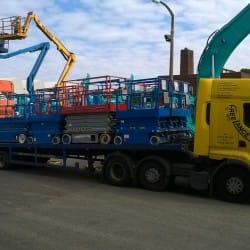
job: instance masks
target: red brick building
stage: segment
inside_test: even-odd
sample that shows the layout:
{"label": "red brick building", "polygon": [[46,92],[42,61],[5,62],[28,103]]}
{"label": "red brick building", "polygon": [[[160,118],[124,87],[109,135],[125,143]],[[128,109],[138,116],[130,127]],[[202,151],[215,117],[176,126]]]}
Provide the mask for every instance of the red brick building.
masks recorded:
{"label": "red brick building", "polygon": [[[195,91],[196,82],[196,78],[197,76],[198,75],[194,74],[194,60],[193,51],[186,48],[182,50],[181,49],[180,58],[180,75],[175,75],[174,78],[176,80],[181,80],[189,82],[193,85]],[[221,75],[222,78],[250,78],[250,73],[242,72],[237,72],[230,70],[228,70],[224,69]]]}

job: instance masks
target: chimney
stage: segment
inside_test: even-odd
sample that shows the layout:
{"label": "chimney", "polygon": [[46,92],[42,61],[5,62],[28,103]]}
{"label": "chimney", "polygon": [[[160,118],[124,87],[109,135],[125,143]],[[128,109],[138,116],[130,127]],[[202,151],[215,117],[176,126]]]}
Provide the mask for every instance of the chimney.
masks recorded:
{"label": "chimney", "polygon": [[194,66],[193,51],[186,48],[182,50],[181,51],[180,71],[180,75],[190,75],[194,74]]}

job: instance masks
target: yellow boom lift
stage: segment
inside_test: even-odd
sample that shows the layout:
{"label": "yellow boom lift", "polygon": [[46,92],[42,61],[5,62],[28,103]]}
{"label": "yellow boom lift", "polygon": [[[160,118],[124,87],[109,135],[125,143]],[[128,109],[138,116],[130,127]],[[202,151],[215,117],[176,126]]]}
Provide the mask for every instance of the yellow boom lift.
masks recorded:
{"label": "yellow boom lift", "polygon": [[9,40],[13,40],[24,39],[28,36],[28,30],[32,21],[34,21],[37,26],[45,35],[51,41],[55,44],[57,48],[60,52],[67,62],[57,82],[58,87],[62,86],[63,81],[65,81],[76,60],[75,54],[69,51],[60,41],[60,40],[49,31],[34,12],[29,12],[27,17],[15,16],[0,19],[0,45],[3,46],[2,49],[4,52],[8,52],[8,48],[4,48],[4,46],[8,46]]}

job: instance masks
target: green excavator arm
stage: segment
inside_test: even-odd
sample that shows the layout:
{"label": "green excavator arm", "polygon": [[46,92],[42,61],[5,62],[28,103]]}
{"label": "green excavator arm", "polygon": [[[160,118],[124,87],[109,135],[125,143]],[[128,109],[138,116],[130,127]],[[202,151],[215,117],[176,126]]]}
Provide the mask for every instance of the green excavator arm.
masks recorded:
{"label": "green excavator arm", "polygon": [[212,37],[208,41],[206,46],[202,54],[198,65],[197,84],[196,88],[198,89],[199,82],[200,78],[219,78],[225,64],[227,60],[230,56],[236,47],[246,38],[250,31],[250,3],[245,8],[238,13],[235,17],[220,29],[214,33]]}

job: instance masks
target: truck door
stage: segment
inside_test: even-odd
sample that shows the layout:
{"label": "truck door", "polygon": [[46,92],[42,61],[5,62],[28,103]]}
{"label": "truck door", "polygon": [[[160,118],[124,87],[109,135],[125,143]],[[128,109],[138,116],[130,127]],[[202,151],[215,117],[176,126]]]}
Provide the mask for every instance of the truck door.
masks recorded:
{"label": "truck door", "polygon": [[[235,127],[234,123],[240,119],[239,108],[239,103],[237,100],[220,98],[212,99],[210,110],[210,118],[209,135],[210,133],[209,140],[209,154],[211,158],[219,160],[225,158],[231,158],[238,159],[238,148],[239,134]],[[249,120],[250,123],[250,117]]]}

